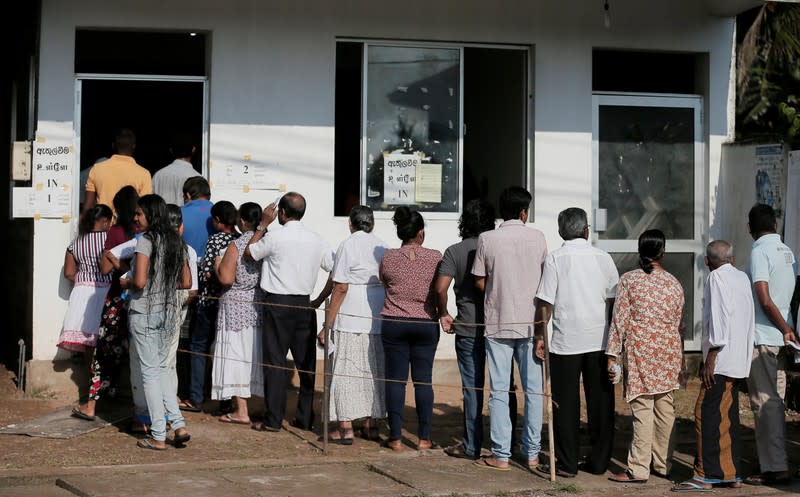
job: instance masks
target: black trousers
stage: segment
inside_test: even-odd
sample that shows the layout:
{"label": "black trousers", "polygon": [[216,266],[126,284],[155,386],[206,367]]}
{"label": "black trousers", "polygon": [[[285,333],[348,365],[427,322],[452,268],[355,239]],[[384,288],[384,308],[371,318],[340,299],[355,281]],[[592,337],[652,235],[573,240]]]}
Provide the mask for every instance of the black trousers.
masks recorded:
{"label": "black trousers", "polygon": [[555,454],[559,468],[570,473],[577,473],[580,454],[580,381],[582,376],[586,403],[591,451],[587,456],[585,471],[599,475],[606,471],[612,455],[615,417],[614,398],[614,386],[608,379],[606,355],[604,351],[571,355],[561,355],[550,352],[551,382],[553,400],[559,407],[553,406],[554,420]]}
{"label": "black trousers", "polygon": [[[309,296],[268,294],[265,298],[263,346],[265,397],[266,410],[264,422],[268,427],[279,428],[285,416],[287,392],[291,375],[289,371],[282,369],[288,367],[287,353],[291,351],[295,366],[299,371],[300,386],[296,412],[293,425],[299,428],[308,430],[312,428],[314,419],[313,404],[314,382],[316,363],[316,313],[312,310],[279,306],[310,306]],[[279,368],[270,368],[271,364]]]}

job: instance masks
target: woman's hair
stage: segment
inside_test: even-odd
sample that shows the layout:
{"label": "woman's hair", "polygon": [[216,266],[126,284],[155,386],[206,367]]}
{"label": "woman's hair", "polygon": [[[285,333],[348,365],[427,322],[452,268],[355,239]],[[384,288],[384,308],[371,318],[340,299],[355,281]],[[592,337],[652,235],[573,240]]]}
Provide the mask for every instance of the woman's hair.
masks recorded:
{"label": "woman's hair", "polygon": [[114,210],[116,211],[116,219],[115,224],[121,227],[128,239],[132,238],[136,230],[133,220],[139,196],[134,187],[130,185],[126,185],[114,196],[113,201]]}
{"label": "woman's hair", "polygon": [[259,223],[262,217],[262,208],[258,203],[252,202],[244,202],[239,208],[239,218],[249,230],[253,230]]}
{"label": "woman's hair", "polygon": [[224,225],[231,228],[235,228],[238,217],[238,213],[236,208],[233,203],[223,200],[215,203],[212,207],[210,211],[212,217],[215,217]]}
{"label": "woman's hair", "polygon": [[665,247],[665,235],[661,230],[655,229],[650,229],[641,234],[638,240],[639,266],[649,275],[653,270],[653,262],[659,261],[663,258]]}
{"label": "woman's hair", "polygon": [[113,217],[113,212],[106,204],[96,204],[95,206],[85,212],[80,219],[78,227],[78,235],[81,236],[93,231],[96,222],[102,219],[107,219],[110,221]]}
{"label": "woman's hair", "polygon": [[158,298],[163,298],[165,308],[169,308],[175,304],[175,298],[178,281],[182,271],[185,255],[183,241],[171,221],[167,206],[162,197],[154,194],[150,194],[140,197],[138,204],[147,220],[148,227],[143,236],[149,240],[153,245],[148,268],[148,280],[151,285],[160,280],[162,288],[151,288],[151,293]]}
{"label": "woman's hair", "polygon": [[401,241],[406,242],[416,237],[419,232],[424,229],[424,220],[421,214],[417,211],[413,210],[406,206],[401,206],[396,208],[393,217],[393,221],[396,227],[397,236]]}
{"label": "woman's hair", "polygon": [[175,204],[167,204],[167,213],[169,222],[174,228],[178,231],[183,223],[182,211],[180,207]]}
{"label": "woman's hair", "polygon": [[463,239],[473,238],[486,231],[493,230],[495,226],[495,214],[494,209],[488,201],[481,199],[473,199],[466,203],[462,214],[458,223],[459,236]]}
{"label": "woman's hair", "polygon": [[352,208],[349,215],[349,219],[353,227],[358,231],[363,231],[370,234],[374,227],[374,215],[372,209],[365,205],[357,205]]}

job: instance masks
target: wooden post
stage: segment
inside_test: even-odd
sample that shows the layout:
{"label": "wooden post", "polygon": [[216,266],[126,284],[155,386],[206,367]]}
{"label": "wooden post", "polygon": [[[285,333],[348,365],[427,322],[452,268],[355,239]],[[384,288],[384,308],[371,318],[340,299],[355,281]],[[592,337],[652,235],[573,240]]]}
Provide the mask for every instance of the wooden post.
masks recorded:
{"label": "wooden post", "polygon": [[[323,404],[321,409],[323,426],[323,452],[326,456],[328,453],[329,417],[330,382],[331,378],[330,373],[329,346],[329,342],[331,338],[331,330],[325,329],[325,339],[323,349],[324,356],[323,361],[323,368],[324,372],[323,381]],[[323,327],[326,322],[327,316],[327,310],[329,303],[329,299],[326,299],[323,311]]]}
{"label": "wooden post", "polygon": [[553,419],[552,394],[550,376],[549,346],[547,329],[543,334],[544,350],[545,357],[544,362],[544,386],[545,402],[548,424],[548,429],[549,445],[548,449],[549,459],[550,479],[551,483],[556,481],[556,460],[554,450],[554,434]]}

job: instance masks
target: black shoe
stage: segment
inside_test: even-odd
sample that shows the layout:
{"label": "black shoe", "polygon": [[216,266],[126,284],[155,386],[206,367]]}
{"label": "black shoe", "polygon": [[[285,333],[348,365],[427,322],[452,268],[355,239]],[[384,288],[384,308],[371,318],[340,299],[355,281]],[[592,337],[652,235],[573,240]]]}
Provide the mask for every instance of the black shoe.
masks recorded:
{"label": "black shoe", "polygon": [[306,431],[313,431],[315,426],[311,425],[309,426],[304,424],[298,420],[294,420],[293,422],[292,420],[291,426],[298,429]]}

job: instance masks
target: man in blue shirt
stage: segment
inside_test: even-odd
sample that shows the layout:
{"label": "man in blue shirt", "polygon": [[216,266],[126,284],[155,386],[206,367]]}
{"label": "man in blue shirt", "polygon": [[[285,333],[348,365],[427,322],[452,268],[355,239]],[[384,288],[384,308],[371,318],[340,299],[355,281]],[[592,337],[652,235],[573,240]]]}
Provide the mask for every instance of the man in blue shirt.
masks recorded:
{"label": "man in blue shirt", "polygon": [[195,176],[186,180],[183,187],[184,204],[181,208],[184,224],[183,240],[197,252],[198,260],[202,260],[209,236],[217,231],[214,227],[211,215],[211,208],[213,204],[210,200],[211,195],[210,186],[207,180],[201,176]]}
{"label": "man in blue shirt", "polygon": [[756,441],[760,472],[746,478],[744,482],[757,485],[787,483],[791,481],[785,446],[785,407],[778,388],[778,371],[784,368],[785,355],[784,346],[797,342],[790,310],[790,303],[795,285],[797,265],[794,255],[789,247],[782,243],[777,230],[776,216],[772,206],[757,203],[749,212],[749,229],[754,242],[747,269],[752,282],[755,305],[755,342],[750,374],[747,382],[751,405],[755,419]]}

